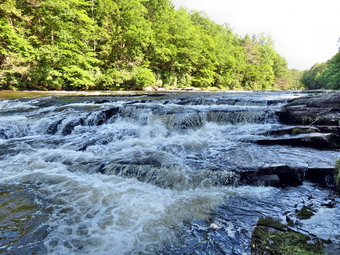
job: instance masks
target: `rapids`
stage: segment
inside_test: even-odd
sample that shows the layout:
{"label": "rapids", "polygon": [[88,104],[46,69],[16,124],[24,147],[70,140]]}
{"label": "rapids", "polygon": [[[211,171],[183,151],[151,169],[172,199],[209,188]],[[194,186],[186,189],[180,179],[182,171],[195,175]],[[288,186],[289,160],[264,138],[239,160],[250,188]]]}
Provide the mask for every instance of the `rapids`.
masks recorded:
{"label": "rapids", "polygon": [[[338,202],[334,209],[323,208],[322,201],[330,197],[332,192],[310,183],[285,189],[255,185],[250,186],[240,182],[240,170],[256,169],[266,164],[284,164],[294,167],[306,166],[332,168],[340,156],[339,152],[284,146],[260,146],[251,141],[263,137],[268,130],[285,126],[278,122],[275,113],[290,98],[302,96],[302,92],[235,92],[231,93],[184,93],[144,94],[112,96],[69,96],[0,100],[0,237],[0,252],[6,254],[118,254],[250,254],[251,231],[260,216],[272,216],[284,220],[286,212],[293,211],[296,206],[307,201],[314,203],[318,211],[312,219],[306,220],[302,228],[308,232],[335,243],[338,249],[340,242],[340,207]],[[17,200],[21,201],[16,209],[10,206]],[[14,215],[11,220],[5,217],[6,212]],[[14,220],[21,222],[14,228],[11,224]]]}

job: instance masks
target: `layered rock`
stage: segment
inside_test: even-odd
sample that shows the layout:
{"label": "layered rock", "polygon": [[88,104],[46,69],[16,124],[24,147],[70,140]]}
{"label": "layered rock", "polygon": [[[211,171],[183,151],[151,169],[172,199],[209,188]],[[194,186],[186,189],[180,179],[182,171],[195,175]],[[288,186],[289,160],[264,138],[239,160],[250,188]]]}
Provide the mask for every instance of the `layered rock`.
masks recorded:
{"label": "layered rock", "polygon": [[340,116],[340,92],[335,92],[333,93],[327,93],[316,96],[310,96],[291,100],[278,114],[280,122],[285,124],[314,126],[316,125],[339,126]]}
{"label": "layered rock", "polygon": [[[277,113],[279,119],[282,124],[286,124],[291,126],[272,130],[266,133],[266,138],[256,140],[255,143],[262,145],[283,145],[295,147],[307,147],[319,150],[329,150],[336,151],[340,150],[340,92],[335,92],[331,93],[327,93],[315,96],[310,96],[291,100]],[[311,166],[299,168],[295,168],[287,165],[276,165],[260,168],[254,175],[254,179],[262,180],[266,184],[274,186],[280,186],[285,185],[294,186],[301,185],[304,180],[309,180],[326,187],[333,188],[336,186],[335,181],[335,168],[311,167]]]}
{"label": "layered rock", "polygon": [[309,135],[304,136],[292,137],[279,138],[269,139],[264,139],[256,141],[258,143],[256,144],[265,145],[285,145],[294,146],[307,147],[325,150],[335,150],[340,149],[340,135],[330,133],[326,134],[314,133]]}
{"label": "layered rock", "polygon": [[302,185],[304,181],[310,181],[318,184],[323,187],[332,189],[336,188],[335,173],[335,169],[330,167],[329,168],[325,167],[294,167],[284,164],[274,164],[270,165],[265,165],[257,169],[250,170],[246,171],[239,171],[238,173],[240,176],[240,181],[245,183],[252,184],[258,184],[268,186],[280,187],[293,186],[298,186]]}
{"label": "layered rock", "polygon": [[[317,149],[336,150],[340,149],[340,92],[335,92],[331,93],[327,93],[316,96],[310,96],[292,100],[278,112],[278,116],[281,123],[291,125],[304,125],[299,127],[293,128],[293,132],[289,134],[296,135],[303,133],[311,133],[313,134],[297,137],[291,137],[279,139],[275,139],[274,141],[266,141],[268,140],[259,141],[260,144],[275,144],[297,146],[311,147]],[[310,132],[303,132],[307,130]]]}

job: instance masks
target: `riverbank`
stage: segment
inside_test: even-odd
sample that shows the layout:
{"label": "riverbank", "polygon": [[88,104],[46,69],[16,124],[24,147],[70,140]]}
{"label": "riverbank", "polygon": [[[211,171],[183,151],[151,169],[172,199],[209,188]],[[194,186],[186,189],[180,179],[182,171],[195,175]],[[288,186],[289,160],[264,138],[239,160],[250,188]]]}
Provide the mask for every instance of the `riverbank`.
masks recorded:
{"label": "riverbank", "polygon": [[17,98],[32,98],[50,96],[95,96],[116,95],[127,95],[136,94],[147,93],[144,91],[18,91],[4,90],[0,90],[0,98],[14,99]]}
{"label": "riverbank", "polygon": [[[156,90],[150,89],[134,91],[123,90],[111,91],[38,91],[40,90],[32,91],[22,91],[4,90],[0,90],[0,98],[6,98],[10,99],[19,98],[29,98],[49,96],[95,96],[124,95],[153,94],[170,93],[183,92],[206,93],[240,93],[238,92],[249,93],[260,92],[262,91],[252,90],[206,90],[190,87],[189,88],[167,89],[162,89]],[[311,91],[303,91],[303,93],[309,94],[318,93],[322,93],[325,91],[316,90]]]}

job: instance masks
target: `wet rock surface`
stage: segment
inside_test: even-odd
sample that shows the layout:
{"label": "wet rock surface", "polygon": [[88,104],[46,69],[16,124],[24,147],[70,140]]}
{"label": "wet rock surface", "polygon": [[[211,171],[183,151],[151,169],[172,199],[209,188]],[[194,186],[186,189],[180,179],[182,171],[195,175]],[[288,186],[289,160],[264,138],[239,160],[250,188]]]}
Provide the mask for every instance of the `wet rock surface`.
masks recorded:
{"label": "wet rock surface", "polygon": [[324,150],[336,150],[340,149],[340,136],[335,134],[329,133],[330,134],[314,133],[309,135],[291,137],[279,138],[266,139],[256,140],[257,144],[264,145],[285,145],[294,146],[307,147]]}
{"label": "wet rock surface", "polygon": [[[325,93],[318,95],[303,97],[291,100],[277,112],[279,121],[286,126],[269,129],[264,135],[267,136],[255,140],[254,142],[260,145],[267,146],[273,146],[280,145],[284,146],[313,148],[318,150],[335,151],[339,151],[340,147],[340,138],[339,134],[340,126],[340,92],[334,92],[332,93]],[[334,163],[334,167],[314,167],[310,165],[302,167],[281,166],[279,169],[270,167],[270,175],[267,174],[262,176],[262,170],[257,171],[258,178],[266,183],[278,185],[301,185],[304,180],[315,182],[325,187],[336,188],[335,179],[336,172]]]}
{"label": "wet rock surface", "polygon": [[324,254],[323,242],[317,237],[304,234],[289,230],[287,225],[282,224],[280,221],[270,218],[260,218],[253,232],[252,241],[251,247],[252,247],[252,255],[275,254],[309,254],[318,255]]}
{"label": "wet rock surface", "polygon": [[288,104],[282,107],[280,111],[277,112],[280,123],[296,126],[286,128],[268,131],[268,135],[275,136],[275,139],[269,139],[259,140],[258,143],[268,145],[275,144],[297,146],[303,146],[320,149],[331,150],[339,150],[340,146],[340,138],[339,134],[340,126],[340,92],[335,92],[331,93],[325,93],[320,95],[304,97],[291,100]]}
{"label": "wet rock surface", "polygon": [[[289,188],[280,190],[278,196],[272,194],[268,198],[265,189],[259,195],[257,188],[244,187],[239,189],[248,189],[249,193],[257,194],[256,198],[246,195],[241,197],[235,194],[223,205],[215,209],[207,221],[192,221],[190,230],[185,240],[185,245],[172,247],[161,253],[166,255],[175,254],[212,254],[216,255],[229,254],[299,254],[298,251],[292,252],[282,250],[282,244],[286,243],[285,247],[295,248],[303,246],[309,251],[313,250],[324,251],[331,255],[339,254],[340,244],[334,231],[339,225],[339,216],[335,213],[339,205],[339,198],[335,198],[325,190],[308,184],[298,188]],[[298,214],[305,206],[314,213],[308,218],[299,218]],[[335,211],[326,217],[325,212],[330,212]],[[308,254],[324,254],[322,253],[304,253]],[[257,236],[259,230],[263,233]],[[274,232],[278,235],[271,236]],[[329,205],[334,207],[329,209]],[[292,199],[291,195],[295,195]]]}
{"label": "wet rock surface", "polygon": [[[310,136],[330,137],[330,130],[338,130],[335,126],[322,126],[288,125],[279,122],[276,114],[287,99],[302,96],[301,92],[233,92],[229,93],[179,93],[145,94],[118,96],[44,98],[0,101],[0,183],[36,187],[31,189],[34,200],[40,193],[48,207],[48,217],[40,222],[43,228],[32,228],[19,237],[23,244],[19,247],[13,242],[6,241],[5,254],[15,250],[22,254],[28,246],[36,243],[35,232],[43,249],[39,254],[210,254],[215,255],[224,254],[251,254],[251,236],[259,218],[272,217],[302,233],[315,235],[333,245],[333,254],[339,254],[340,240],[339,198],[331,189],[334,184],[334,163],[340,156],[336,149],[302,146],[298,140],[293,144],[260,144],[260,140],[305,139]],[[14,192],[14,199],[21,201],[22,193]],[[41,207],[34,204],[32,215]],[[8,224],[4,231],[5,235],[11,231]],[[23,220],[23,229],[31,223]]]}
{"label": "wet rock surface", "polygon": [[340,114],[340,92],[336,92],[332,93],[325,93],[320,95],[314,96],[310,96],[296,99],[292,100],[285,106],[282,109],[278,114],[280,122],[287,124],[300,125],[314,125],[335,126],[339,126]]}

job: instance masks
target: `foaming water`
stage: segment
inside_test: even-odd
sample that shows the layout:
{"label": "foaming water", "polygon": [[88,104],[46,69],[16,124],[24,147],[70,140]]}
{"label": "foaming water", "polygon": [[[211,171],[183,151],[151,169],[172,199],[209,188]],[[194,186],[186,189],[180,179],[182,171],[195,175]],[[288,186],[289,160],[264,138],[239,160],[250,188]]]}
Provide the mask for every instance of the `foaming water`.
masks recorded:
{"label": "foaming water", "polygon": [[[48,201],[50,214],[48,222],[50,233],[44,242],[50,254],[117,254],[146,253],[155,252],[164,245],[174,245],[181,238],[180,234],[183,227],[183,222],[207,217],[212,209],[227,197],[229,192],[225,190],[216,188],[201,188],[178,191],[176,190],[160,188],[151,184],[138,182],[137,180],[99,174],[79,174],[79,172],[69,172],[63,163],[49,162],[44,159],[47,153],[43,152],[32,155],[18,155],[3,166],[2,183],[22,183],[35,186],[44,200]],[[74,160],[79,160],[76,155],[72,155]]]}
{"label": "foaming water", "polygon": [[[275,112],[287,99],[302,95],[298,93],[243,93],[220,93],[182,94],[93,97],[64,97],[0,101],[0,185],[23,185],[36,194],[36,202],[41,208],[41,213],[48,216],[43,224],[47,232],[42,244],[49,254],[187,254],[187,249],[198,249],[196,254],[207,254],[205,249],[201,247],[211,236],[217,243],[209,248],[210,254],[249,254],[250,231],[258,217],[268,213],[279,215],[287,205],[286,201],[275,205],[275,198],[282,196],[277,188],[240,186],[240,170],[258,168],[265,164],[286,164],[290,166],[314,166],[330,167],[339,156],[338,152],[320,151],[304,148],[288,148],[283,146],[261,147],[248,141],[261,136],[273,127],[280,127]],[[15,247],[8,243],[6,250],[20,254],[29,252],[25,247]],[[211,223],[219,225],[225,232],[219,236],[209,227]]]}

